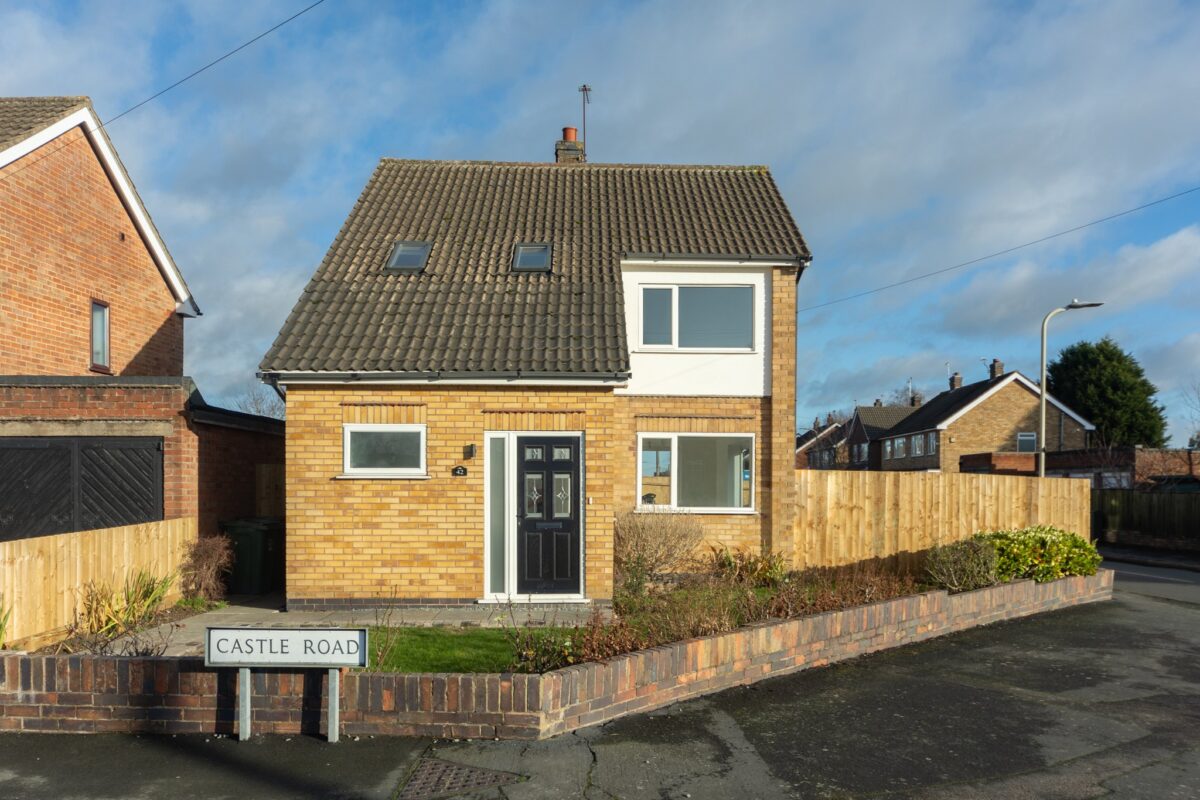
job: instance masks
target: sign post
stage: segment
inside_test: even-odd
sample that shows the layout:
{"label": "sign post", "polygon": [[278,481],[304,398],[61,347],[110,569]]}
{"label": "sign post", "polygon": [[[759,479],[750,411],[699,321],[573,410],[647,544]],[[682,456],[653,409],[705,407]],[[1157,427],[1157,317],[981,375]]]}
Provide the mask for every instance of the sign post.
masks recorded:
{"label": "sign post", "polygon": [[365,667],[367,663],[367,628],[226,628],[208,627],[205,633],[205,665],[212,667],[236,667],[239,671],[238,689],[239,709],[239,740],[248,740],[251,735],[251,669],[256,667],[313,669],[328,669],[328,713],[327,740],[335,744],[339,738],[340,716],[340,668],[345,667]]}

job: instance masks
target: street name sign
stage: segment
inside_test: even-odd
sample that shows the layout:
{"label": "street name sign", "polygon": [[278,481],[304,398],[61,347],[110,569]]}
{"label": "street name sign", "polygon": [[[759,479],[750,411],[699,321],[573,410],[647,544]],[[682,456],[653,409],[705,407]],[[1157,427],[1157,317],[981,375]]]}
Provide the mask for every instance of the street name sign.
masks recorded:
{"label": "street name sign", "polygon": [[344,667],[367,667],[367,628],[256,628],[208,627],[205,639],[205,665],[211,667],[233,667],[238,668],[239,740],[249,740],[251,733],[251,668],[306,668],[328,669],[328,691],[327,742],[336,743],[339,737],[340,669]]}

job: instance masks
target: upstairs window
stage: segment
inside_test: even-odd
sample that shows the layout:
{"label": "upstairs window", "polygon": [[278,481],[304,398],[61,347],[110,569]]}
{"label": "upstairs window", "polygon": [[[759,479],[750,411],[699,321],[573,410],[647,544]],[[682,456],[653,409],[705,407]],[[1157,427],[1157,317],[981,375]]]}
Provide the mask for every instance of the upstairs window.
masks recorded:
{"label": "upstairs window", "polygon": [[937,453],[938,440],[936,432],[931,432],[927,434],[928,438],[928,452],[931,456]]}
{"label": "upstairs window", "polygon": [[386,267],[388,271],[403,273],[419,273],[424,269],[431,251],[431,243],[418,241],[397,241],[389,257]]}
{"label": "upstairs window", "polygon": [[1037,452],[1037,434],[1034,432],[1019,432],[1017,436],[1018,452]]}
{"label": "upstairs window", "polygon": [[906,438],[901,437],[894,440],[894,454],[895,458],[906,458]]}
{"label": "upstairs window", "polygon": [[687,350],[727,350],[748,351],[754,348],[754,292],[752,286],[647,286],[642,288],[641,305],[641,345],[645,348]]}
{"label": "upstairs window", "polygon": [[893,449],[892,440],[888,439],[883,442],[883,459],[888,460],[892,459]]}
{"label": "upstairs window", "polygon": [[518,272],[549,272],[551,268],[551,245],[544,243],[522,243],[515,246],[512,269]]}
{"label": "upstairs window", "polygon": [[95,300],[91,301],[91,368],[96,371],[107,372],[111,370],[110,357],[109,305],[105,302]]}
{"label": "upstairs window", "polygon": [[923,456],[924,454],[925,434],[917,434],[912,437],[912,454],[914,457]]}

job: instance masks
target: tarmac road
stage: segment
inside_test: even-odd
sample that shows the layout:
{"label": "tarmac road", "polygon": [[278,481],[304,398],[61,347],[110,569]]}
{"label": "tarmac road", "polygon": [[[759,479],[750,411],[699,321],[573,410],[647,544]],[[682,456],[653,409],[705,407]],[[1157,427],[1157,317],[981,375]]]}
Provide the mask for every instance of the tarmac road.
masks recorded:
{"label": "tarmac road", "polygon": [[259,737],[248,743],[212,737],[157,737],[0,735],[0,798],[363,798],[399,796],[410,771],[450,763],[512,773],[513,783],[457,796],[476,798],[951,798],[1200,798],[1200,574],[1110,563],[1118,572],[1116,600],[997,625],[769,681],[537,743],[348,738],[336,746],[311,738]]}

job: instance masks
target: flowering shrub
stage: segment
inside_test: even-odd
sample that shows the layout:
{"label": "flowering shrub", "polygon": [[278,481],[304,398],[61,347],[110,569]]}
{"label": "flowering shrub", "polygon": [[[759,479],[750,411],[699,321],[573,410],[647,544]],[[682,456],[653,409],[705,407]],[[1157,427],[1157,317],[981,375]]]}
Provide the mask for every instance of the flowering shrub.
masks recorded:
{"label": "flowering shrub", "polygon": [[995,547],[997,575],[1001,581],[1030,578],[1038,582],[1046,582],[1069,576],[1086,576],[1095,574],[1101,561],[1101,557],[1091,542],[1076,534],[1048,526],[1036,526],[1018,530],[996,531],[977,534],[973,540],[988,543]]}

